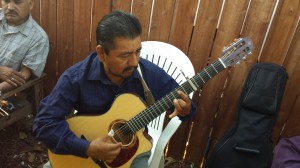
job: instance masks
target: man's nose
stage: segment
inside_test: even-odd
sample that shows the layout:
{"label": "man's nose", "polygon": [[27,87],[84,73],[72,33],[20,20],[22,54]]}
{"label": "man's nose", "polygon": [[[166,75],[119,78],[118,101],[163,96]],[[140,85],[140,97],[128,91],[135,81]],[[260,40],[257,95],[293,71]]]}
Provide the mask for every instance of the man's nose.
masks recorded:
{"label": "man's nose", "polygon": [[139,58],[139,55],[135,54],[132,54],[131,58],[130,56],[129,65],[133,67],[139,66],[138,65],[140,56]]}
{"label": "man's nose", "polygon": [[10,10],[14,10],[15,8],[15,3],[12,1],[11,0],[8,4],[8,9]]}

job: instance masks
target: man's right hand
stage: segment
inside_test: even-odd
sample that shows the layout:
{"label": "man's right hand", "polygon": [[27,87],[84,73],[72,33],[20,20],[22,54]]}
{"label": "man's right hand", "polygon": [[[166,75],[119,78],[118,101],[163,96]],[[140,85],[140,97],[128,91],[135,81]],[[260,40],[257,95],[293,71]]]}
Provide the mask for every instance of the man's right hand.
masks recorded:
{"label": "man's right hand", "polygon": [[26,77],[20,72],[14,70],[8,67],[2,66],[0,66],[0,77],[1,81],[4,81],[16,87],[17,86],[23,85],[26,81]]}
{"label": "man's right hand", "polygon": [[121,143],[115,143],[111,141],[111,137],[107,136],[103,137],[100,137],[92,141],[91,142],[89,146],[87,151],[87,155],[95,159],[98,159],[110,163],[108,162],[112,162],[117,156],[120,152],[121,148]]}

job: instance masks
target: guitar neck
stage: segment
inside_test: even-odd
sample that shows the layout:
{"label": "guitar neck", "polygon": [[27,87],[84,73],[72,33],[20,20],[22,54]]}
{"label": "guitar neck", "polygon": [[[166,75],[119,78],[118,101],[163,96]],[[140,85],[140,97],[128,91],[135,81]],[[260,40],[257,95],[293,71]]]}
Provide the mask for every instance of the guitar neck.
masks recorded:
{"label": "guitar neck", "polygon": [[140,113],[131,119],[127,122],[127,125],[133,133],[134,133],[146,126],[146,125],[164,112],[168,109],[170,109],[173,105],[173,100],[179,98],[177,91],[180,90],[184,92],[184,93],[188,95],[204,84],[210,79],[226,68],[226,66],[222,63],[223,62],[219,59],[205,68],[194,76],[173,91],[149,107],[144,110]]}

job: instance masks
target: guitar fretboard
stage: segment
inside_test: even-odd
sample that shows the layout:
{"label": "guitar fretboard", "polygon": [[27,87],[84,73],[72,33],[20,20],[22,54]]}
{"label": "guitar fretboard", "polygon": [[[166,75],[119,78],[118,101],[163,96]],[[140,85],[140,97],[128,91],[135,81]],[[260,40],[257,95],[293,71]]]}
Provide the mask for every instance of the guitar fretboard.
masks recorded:
{"label": "guitar fretboard", "polygon": [[170,109],[173,105],[173,100],[179,98],[177,91],[180,90],[184,92],[184,93],[188,95],[192,92],[194,91],[194,86],[197,88],[204,84],[210,79],[226,68],[226,66],[222,63],[223,62],[219,59],[205,68],[200,72],[198,73],[193,77],[189,79],[189,83],[188,81],[185,82],[167,95],[152,105],[144,110],[140,113],[128,121],[126,125],[131,131],[133,133],[134,133],[146,126],[146,125],[164,112],[168,109]]}

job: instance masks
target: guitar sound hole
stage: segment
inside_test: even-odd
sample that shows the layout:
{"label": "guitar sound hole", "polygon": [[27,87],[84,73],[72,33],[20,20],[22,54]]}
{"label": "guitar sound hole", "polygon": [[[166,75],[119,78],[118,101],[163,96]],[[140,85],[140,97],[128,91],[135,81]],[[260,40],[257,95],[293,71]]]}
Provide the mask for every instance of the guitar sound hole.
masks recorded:
{"label": "guitar sound hole", "polygon": [[125,148],[130,147],[134,144],[136,137],[135,135],[126,124],[126,121],[117,121],[112,125],[111,129],[114,130],[114,136],[112,137],[115,142],[121,142],[122,146],[123,147]]}

